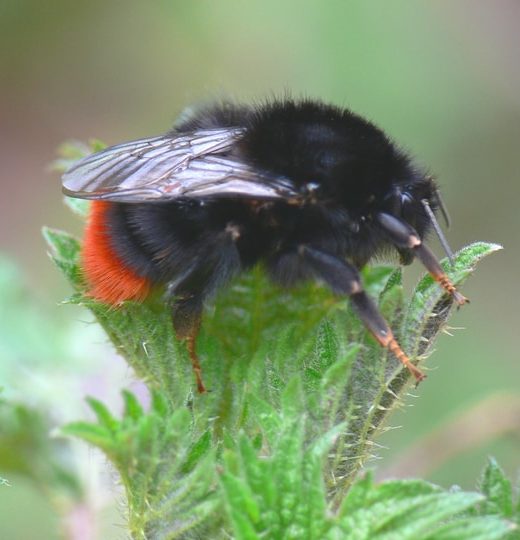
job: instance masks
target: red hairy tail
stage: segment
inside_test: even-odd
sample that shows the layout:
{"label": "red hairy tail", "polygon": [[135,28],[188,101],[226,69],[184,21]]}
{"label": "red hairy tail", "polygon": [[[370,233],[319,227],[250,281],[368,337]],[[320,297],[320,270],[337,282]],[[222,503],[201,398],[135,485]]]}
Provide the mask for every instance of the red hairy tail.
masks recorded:
{"label": "red hairy tail", "polygon": [[146,278],[138,275],[122,261],[113,248],[107,221],[107,213],[112,203],[104,201],[92,201],[89,217],[85,233],[82,254],[82,267],[89,289],[87,294],[97,300],[112,305],[116,305],[126,300],[143,300],[150,293],[151,282]]}

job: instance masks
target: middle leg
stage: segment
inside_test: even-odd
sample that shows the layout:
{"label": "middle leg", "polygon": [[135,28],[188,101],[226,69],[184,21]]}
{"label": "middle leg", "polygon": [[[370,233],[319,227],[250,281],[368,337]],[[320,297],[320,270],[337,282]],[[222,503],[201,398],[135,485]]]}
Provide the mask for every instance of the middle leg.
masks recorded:
{"label": "middle leg", "polygon": [[345,261],[335,256],[305,245],[299,247],[299,253],[304,262],[311,270],[313,275],[327,284],[335,293],[348,296],[356,313],[370,332],[382,346],[389,349],[414,377],[418,383],[427,376],[415,366],[401,348],[387,323],[374,302],[364,291],[358,271],[351,265]]}

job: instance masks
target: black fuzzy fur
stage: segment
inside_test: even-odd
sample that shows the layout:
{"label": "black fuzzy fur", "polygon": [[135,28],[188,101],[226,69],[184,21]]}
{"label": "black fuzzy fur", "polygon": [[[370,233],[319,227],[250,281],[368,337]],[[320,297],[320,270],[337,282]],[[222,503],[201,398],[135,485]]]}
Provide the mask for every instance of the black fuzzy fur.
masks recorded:
{"label": "black fuzzy fur", "polygon": [[[114,248],[127,266],[156,283],[167,284],[169,295],[176,297],[176,310],[191,320],[197,318],[205,299],[237,273],[260,262],[264,263],[274,280],[287,287],[301,280],[319,277],[335,289],[335,277],[318,274],[308,258],[302,255],[302,246],[351,264],[354,270],[393,247],[372,218],[378,212],[385,212],[405,219],[423,238],[430,224],[420,201],[426,198],[436,210],[435,185],[412,165],[409,157],[396,147],[378,127],[349,111],[315,101],[281,100],[253,107],[237,106],[226,103],[184,115],[171,133],[185,133],[201,128],[236,126],[246,128],[246,134],[231,151],[234,156],[256,167],[285,177],[301,192],[308,195],[306,203],[253,201],[249,199],[176,200],[162,203],[113,204],[108,215],[109,230]],[[411,262],[410,252],[400,249],[403,261]],[[176,321],[177,329],[184,323]]]}

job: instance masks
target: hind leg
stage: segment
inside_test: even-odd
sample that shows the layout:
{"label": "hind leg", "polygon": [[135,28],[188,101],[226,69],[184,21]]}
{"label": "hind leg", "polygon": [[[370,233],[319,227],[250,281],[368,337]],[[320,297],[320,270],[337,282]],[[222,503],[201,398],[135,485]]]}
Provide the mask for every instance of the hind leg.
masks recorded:
{"label": "hind leg", "polygon": [[180,281],[171,286],[169,293],[173,298],[172,313],[173,324],[176,334],[179,339],[185,340],[195,376],[198,392],[203,394],[207,391],[202,378],[202,370],[196,349],[196,340],[199,332],[205,300],[212,297],[216,291],[240,271],[241,267],[240,259],[232,236],[225,233],[215,236],[215,241],[211,246],[211,250],[204,251],[204,256],[199,256],[197,261],[193,264],[190,272]]}
{"label": "hind leg", "polygon": [[202,370],[196,350],[196,340],[199,332],[203,307],[203,303],[201,299],[195,296],[191,296],[183,299],[181,298],[175,301],[173,305],[172,318],[175,331],[177,338],[181,340],[185,340],[187,347],[196,381],[198,393],[204,393],[207,391],[202,378]]}

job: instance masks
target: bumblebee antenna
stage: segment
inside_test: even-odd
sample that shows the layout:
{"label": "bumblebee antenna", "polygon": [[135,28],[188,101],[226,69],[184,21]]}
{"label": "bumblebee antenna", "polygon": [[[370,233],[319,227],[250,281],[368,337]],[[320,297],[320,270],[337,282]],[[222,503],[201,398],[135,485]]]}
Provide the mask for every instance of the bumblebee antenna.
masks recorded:
{"label": "bumblebee antenna", "polygon": [[440,191],[436,187],[435,192],[435,197],[436,197],[439,208],[440,209],[446,224],[447,228],[450,228],[451,224],[451,219],[446,206],[443,199],[442,199]]}
{"label": "bumblebee antenna", "polygon": [[[432,223],[433,227],[442,246],[452,266],[454,265],[454,258],[453,253],[442,231],[435,215],[431,208],[429,203],[426,199],[422,199],[422,203],[425,210]],[[435,191],[439,201],[439,205],[448,226],[450,222],[449,217],[440,197],[438,191]]]}
{"label": "bumblebee antenna", "polygon": [[[434,176],[426,176],[426,180],[429,181],[432,189],[435,200],[442,214],[446,224],[447,228],[450,228],[451,224],[450,216],[446,206],[442,198],[440,191],[436,185]],[[427,211],[434,224],[434,226],[436,222],[438,228],[438,223],[434,217],[432,217],[433,213],[427,210]],[[424,206],[424,200],[423,203]]]}

